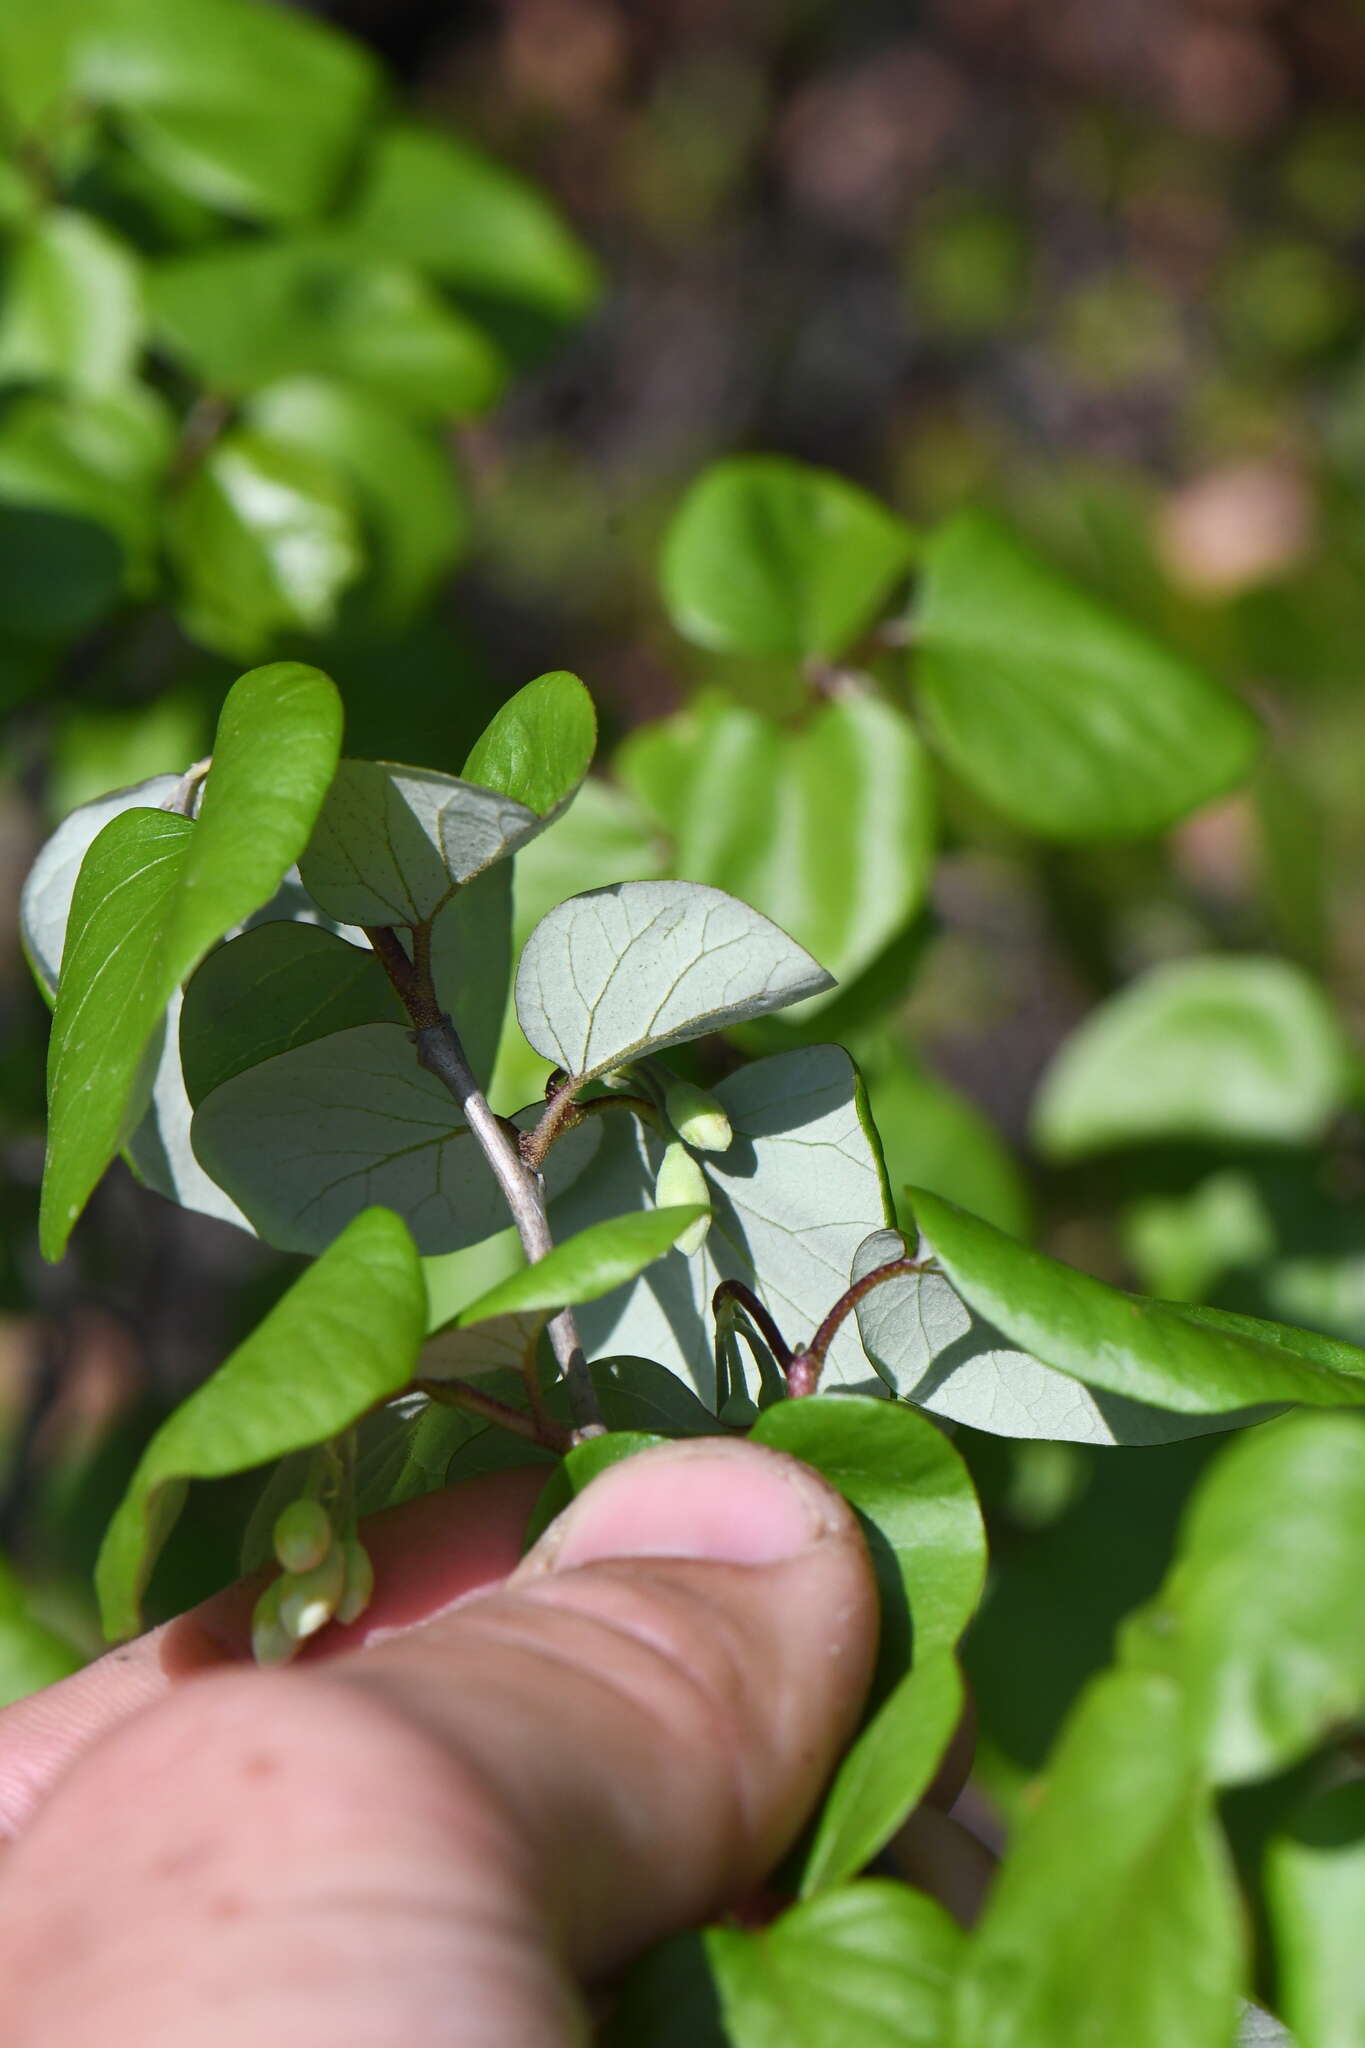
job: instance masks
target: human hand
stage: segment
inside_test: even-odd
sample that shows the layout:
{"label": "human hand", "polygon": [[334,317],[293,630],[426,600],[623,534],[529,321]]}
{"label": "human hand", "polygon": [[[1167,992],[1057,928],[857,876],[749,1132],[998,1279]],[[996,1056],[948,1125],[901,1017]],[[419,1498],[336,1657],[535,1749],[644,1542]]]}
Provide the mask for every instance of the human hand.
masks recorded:
{"label": "human hand", "polygon": [[653,1450],[605,1471],[518,1563],[520,1535],[544,1474],[511,1471],[408,1504],[367,1525],[381,1593],[365,1618],[283,1673],[243,1668],[253,1590],[238,1588],[0,1716],[0,1929],[5,2048],[63,2048],[92,2037],[105,2048],[295,2047],[554,2048],[586,2037],[584,1987],[603,1982],[656,1937],[712,1916],[753,1890],[794,1837],[856,1724],[875,1655],[878,1607],[868,1558],[849,1508],[807,1468],[755,1445],[710,1438]]}

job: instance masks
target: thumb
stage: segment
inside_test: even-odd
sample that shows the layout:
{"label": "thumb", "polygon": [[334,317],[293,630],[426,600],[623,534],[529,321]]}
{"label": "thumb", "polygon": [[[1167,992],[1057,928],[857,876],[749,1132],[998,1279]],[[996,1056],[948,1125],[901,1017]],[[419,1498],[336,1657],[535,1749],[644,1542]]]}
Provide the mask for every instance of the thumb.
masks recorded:
{"label": "thumb", "polygon": [[601,1474],[500,1587],[362,1650],[278,1674],[228,1673],[196,1679],[93,1745],[55,1788],[11,1853],[0,1885],[0,1978],[17,1987],[22,2048],[54,2048],[97,2022],[109,2040],[279,2043],[327,2039],[331,2048],[397,2048],[419,2038],[476,2048],[581,2042],[587,2027],[575,1984],[609,1974],[653,1938],[712,1915],[751,1889],[793,1839],[855,1724],[875,1653],[877,1599],[855,1517],[814,1473],[776,1452],[710,1437],[648,1451]]}

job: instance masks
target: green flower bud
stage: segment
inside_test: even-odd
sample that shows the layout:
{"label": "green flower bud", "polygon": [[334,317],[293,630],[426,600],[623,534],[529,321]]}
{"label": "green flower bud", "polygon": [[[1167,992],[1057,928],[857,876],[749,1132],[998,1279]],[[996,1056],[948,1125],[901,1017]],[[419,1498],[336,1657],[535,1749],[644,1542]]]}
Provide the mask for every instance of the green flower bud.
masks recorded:
{"label": "green flower bud", "polygon": [[256,1663],[263,1667],[284,1665],[293,1657],[297,1646],[295,1640],[284,1627],[280,1618],[280,1605],[282,1581],[277,1579],[264,1590],[255,1605],[252,1616],[252,1649]]}
{"label": "green flower bud", "polygon": [[725,1111],[712,1093],[683,1080],[675,1078],[669,1081],[665,1091],[665,1108],[669,1121],[680,1139],[697,1150],[710,1153],[724,1153],[733,1142],[732,1128]]}
{"label": "green flower bud", "polygon": [[[656,1178],[655,1197],[658,1207],[666,1207],[710,1203],[710,1193],[704,1173],[685,1145],[676,1139],[666,1147]],[[690,1224],[676,1243],[679,1250],[690,1257],[700,1250],[709,1230],[711,1218],[708,1213]]]}
{"label": "green flower bud", "polygon": [[320,1502],[314,1499],[296,1499],[281,1511],[274,1525],[273,1540],[276,1557],[285,1572],[295,1574],[312,1570],[323,1562],[332,1546],[333,1530],[329,1515]]}
{"label": "green flower bud", "polygon": [[344,1568],[344,1581],[342,1595],[337,1605],[335,1619],[344,1625],[356,1621],[369,1605],[374,1590],[374,1568],[368,1552],[358,1540],[351,1539],[343,1546]]}
{"label": "green flower bud", "polygon": [[283,1628],[297,1641],[303,1641],[320,1630],[335,1614],[343,1592],[345,1576],[345,1553],[342,1545],[334,1544],[320,1564],[303,1573],[287,1574],[280,1582],[279,1618]]}

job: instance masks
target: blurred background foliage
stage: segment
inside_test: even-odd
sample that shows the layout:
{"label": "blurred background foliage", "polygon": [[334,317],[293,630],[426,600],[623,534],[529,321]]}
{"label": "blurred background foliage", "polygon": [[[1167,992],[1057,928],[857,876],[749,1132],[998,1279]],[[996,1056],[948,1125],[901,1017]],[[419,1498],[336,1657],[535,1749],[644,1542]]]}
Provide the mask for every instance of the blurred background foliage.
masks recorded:
{"label": "blurred background foliage", "polygon": [[[452,767],[498,701],[542,669],[574,668],[597,696],[622,772],[585,804],[575,847],[524,876],[523,918],[572,888],[666,864],[677,850],[632,808],[648,785],[650,724],[705,690],[800,729],[813,678],[793,662],[708,654],[670,626],[657,568],[668,520],[700,469],[733,450],[771,450],[839,470],[915,526],[985,501],[1059,564],[1247,696],[1271,735],[1252,785],[1155,840],[1100,848],[1038,845],[949,778],[929,908],[890,933],[851,1006],[811,1021],[854,1046],[868,1071],[895,1182],[925,1181],[1106,1277],[1282,1317],[1365,1342],[1365,1196],[1357,1070],[1289,1118],[1120,1120],[1101,1144],[1068,1143],[1053,1056],[1091,1008],[1142,973],[1199,954],[1277,954],[1315,977],[1350,1038],[1365,1020],[1365,695],[1365,11],[1335,0],[793,0],[345,0],[310,11],[227,0],[18,0],[0,19],[0,873],[10,910],[0,926],[0,1544],[20,1576],[0,1580],[0,1616],[26,1602],[45,1618],[17,1692],[92,1643],[87,1570],[104,1523],[147,1426],[253,1322],[280,1283],[280,1262],[237,1233],[111,1178],[61,1269],[41,1269],[34,1244],[45,1024],[14,935],[17,888],[40,840],[76,803],[201,754],[228,681],[252,661],[296,653],[329,669],[346,695],[349,750]],[[1037,1766],[1079,1681],[1107,1657],[1115,1619],[1157,1583],[1182,1499],[1216,1439],[1138,1452],[962,1435],[994,1523],[994,1587],[968,1652],[982,1707],[986,1777],[1005,1805]],[[231,1573],[236,1509],[202,1513],[196,1570],[156,1591],[163,1611]]]}

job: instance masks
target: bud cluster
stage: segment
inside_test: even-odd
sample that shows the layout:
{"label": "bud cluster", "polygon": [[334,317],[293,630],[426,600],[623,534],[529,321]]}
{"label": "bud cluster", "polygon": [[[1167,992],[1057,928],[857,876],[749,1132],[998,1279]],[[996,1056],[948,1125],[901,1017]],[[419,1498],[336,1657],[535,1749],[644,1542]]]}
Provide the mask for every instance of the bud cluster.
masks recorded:
{"label": "bud cluster", "polygon": [[340,1534],[322,1501],[312,1497],[296,1499],[280,1511],[273,1533],[275,1556],[282,1570],[258,1598],[252,1616],[252,1647],[258,1665],[286,1664],[305,1641],[334,1619],[343,1624],[357,1620],[369,1604],[374,1584],[373,1566],[367,1552],[357,1538]]}

